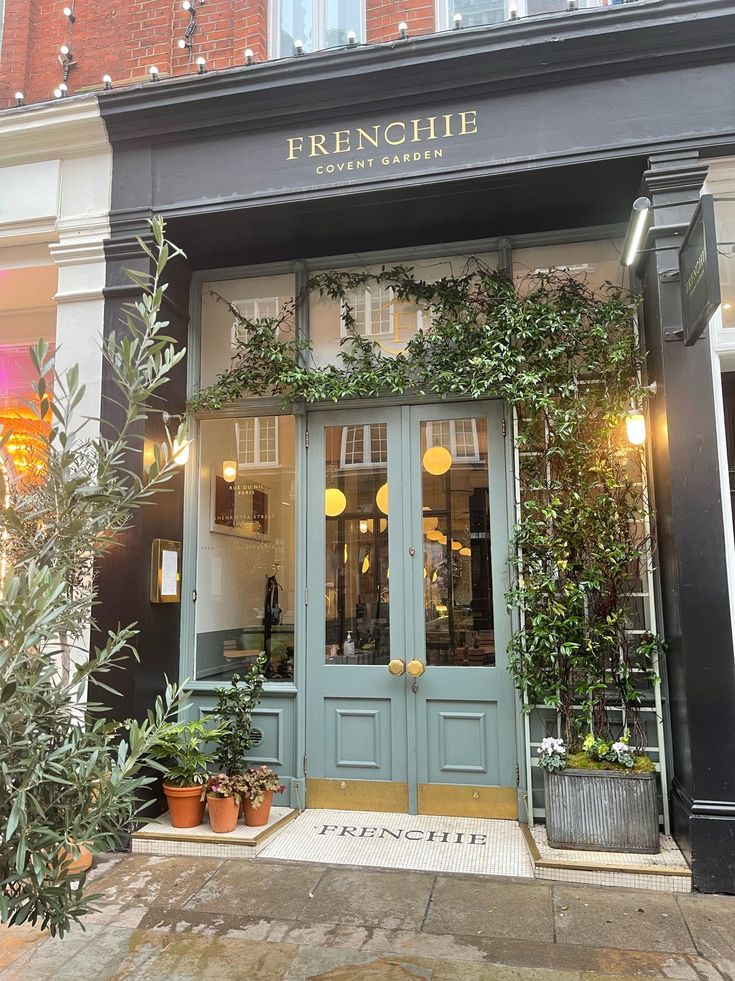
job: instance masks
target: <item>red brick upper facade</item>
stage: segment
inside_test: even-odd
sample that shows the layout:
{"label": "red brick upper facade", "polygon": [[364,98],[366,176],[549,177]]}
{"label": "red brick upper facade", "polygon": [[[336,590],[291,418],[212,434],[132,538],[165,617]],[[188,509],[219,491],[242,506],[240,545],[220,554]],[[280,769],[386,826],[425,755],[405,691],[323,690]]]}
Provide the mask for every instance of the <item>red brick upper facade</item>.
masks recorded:
{"label": "red brick upper facade", "polygon": [[[256,62],[276,55],[291,56],[293,42],[287,26],[269,30],[269,0],[193,0],[190,14],[179,0],[5,0],[4,25],[0,47],[0,108],[15,105],[15,92],[22,92],[26,103],[50,100],[63,82],[70,94],[102,88],[102,76],[109,75],[114,86],[148,79],[151,66],[157,67],[161,76],[196,73],[196,58],[205,57],[207,70],[244,66],[246,49],[251,49]],[[376,43],[398,37],[398,24],[404,20],[412,37],[452,27],[453,11],[462,9],[465,27],[512,17],[565,11],[569,0],[364,0],[355,30],[359,42]],[[291,17],[291,29],[307,9],[315,36],[345,39],[351,11],[360,10],[360,0],[347,0],[343,24],[324,26],[326,0],[270,0]],[[575,0],[578,7],[595,7],[619,3],[623,0]],[[60,57],[60,46],[67,45],[70,54]],[[72,19],[64,13],[65,8],[72,10]]]}

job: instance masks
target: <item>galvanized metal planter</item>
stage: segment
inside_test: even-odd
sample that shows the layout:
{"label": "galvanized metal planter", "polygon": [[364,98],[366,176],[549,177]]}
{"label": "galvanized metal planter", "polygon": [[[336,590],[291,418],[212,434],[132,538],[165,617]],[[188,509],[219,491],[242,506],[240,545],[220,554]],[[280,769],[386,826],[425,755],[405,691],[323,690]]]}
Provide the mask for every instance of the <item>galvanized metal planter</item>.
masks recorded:
{"label": "galvanized metal planter", "polygon": [[645,772],[566,769],[551,773],[544,771],[546,827],[549,846],[557,848],[599,850],[654,854],[660,851],[656,783],[656,773]]}

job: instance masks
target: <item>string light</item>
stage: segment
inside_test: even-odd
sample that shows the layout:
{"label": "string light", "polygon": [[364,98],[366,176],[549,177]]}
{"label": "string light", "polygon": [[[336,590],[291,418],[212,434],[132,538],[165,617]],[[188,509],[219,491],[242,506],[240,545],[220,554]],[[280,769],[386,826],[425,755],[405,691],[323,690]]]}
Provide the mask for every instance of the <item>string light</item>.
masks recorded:
{"label": "string light", "polygon": [[461,13],[459,12],[454,14],[453,20],[454,30],[459,30],[462,28],[462,24],[463,18]]}
{"label": "string light", "polygon": [[73,7],[65,6],[62,12],[69,22],[71,24],[75,23],[76,18],[73,9]]}
{"label": "string light", "polygon": [[401,39],[408,39],[409,36],[408,31],[408,26],[406,22],[403,21],[398,24],[399,35]]}
{"label": "string light", "polygon": [[197,73],[200,75],[206,74],[206,59],[201,56],[196,59]]}
{"label": "string light", "polygon": [[304,52],[304,47],[302,39],[296,39],[294,42],[294,53],[296,57],[302,56]]}
{"label": "string light", "polygon": [[20,107],[25,104],[24,94],[20,91],[15,93],[16,106]]}
{"label": "string light", "polygon": [[112,80],[111,76],[106,74],[102,77],[103,87],[105,91],[110,91],[112,88]]}
{"label": "string light", "polygon": [[251,48],[247,48],[244,53],[245,57],[245,64],[248,66],[252,65],[254,61],[254,54]]}
{"label": "string light", "polygon": [[157,82],[159,79],[159,70],[157,66],[152,66],[149,70],[149,74],[152,82]]}
{"label": "string light", "polygon": [[347,47],[355,47],[357,43],[356,33],[353,31],[349,31],[347,34]]}

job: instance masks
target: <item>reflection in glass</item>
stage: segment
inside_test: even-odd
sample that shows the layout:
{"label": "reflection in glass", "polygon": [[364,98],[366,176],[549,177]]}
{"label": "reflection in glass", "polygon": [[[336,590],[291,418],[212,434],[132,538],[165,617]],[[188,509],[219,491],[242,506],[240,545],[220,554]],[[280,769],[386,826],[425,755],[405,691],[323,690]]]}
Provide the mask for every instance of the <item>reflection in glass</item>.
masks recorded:
{"label": "reflection in glass", "polygon": [[424,613],[427,663],[431,665],[495,666],[495,659],[489,504],[487,424],[483,417],[421,422]]}
{"label": "reflection in glass", "polygon": [[358,43],[362,41],[361,30],[362,19],[361,8],[361,0],[326,0],[326,26],[325,47],[346,46],[348,32],[353,31]]}
{"label": "reflection in glass", "polygon": [[387,475],[387,428],[385,423],[329,427],[325,430],[326,464],[325,520],[326,524],[325,657],[328,664],[386,664],[389,660],[389,621],[390,599],[388,558]]}
{"label": "reflection in glass", "polygon": [[196,680],[222,680],[246,671],[263,650],[268,654],[266,673],[271,680],[290,680],[293,676],[294,654],[295,501],[295,422],[292,416],[272,416],[222,420],[204,420],[200,426],[200,479],[198,537],[196,627]]}
{"label": "reflection in glass", "polygon": [[291,57],[294,52],[294,43],[297,39],[303,41],[303,50],[307,52],[311,51],[313,46],[313,12],[311,0],[280,0],[280,57]]}

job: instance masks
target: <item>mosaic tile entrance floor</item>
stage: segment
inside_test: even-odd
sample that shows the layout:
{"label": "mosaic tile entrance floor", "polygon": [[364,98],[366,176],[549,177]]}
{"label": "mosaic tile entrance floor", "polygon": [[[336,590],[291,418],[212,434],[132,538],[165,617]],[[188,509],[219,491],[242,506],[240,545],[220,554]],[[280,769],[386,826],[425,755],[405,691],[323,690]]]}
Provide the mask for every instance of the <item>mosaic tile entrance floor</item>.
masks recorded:
{"label": "mosaic tile entrance floor", "polygon": [[259,852],[259,857],[380,868],[533,878],[533,869],[520,828],[517,823],[511,821],[450,817],[418,816],[405,814],[308,809],[270,840]]}

